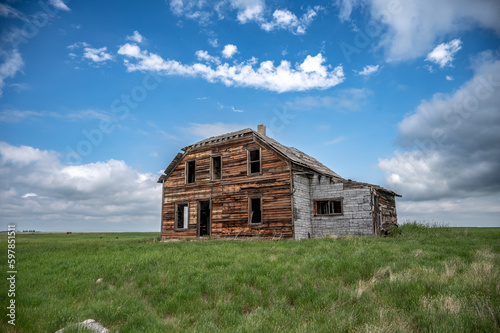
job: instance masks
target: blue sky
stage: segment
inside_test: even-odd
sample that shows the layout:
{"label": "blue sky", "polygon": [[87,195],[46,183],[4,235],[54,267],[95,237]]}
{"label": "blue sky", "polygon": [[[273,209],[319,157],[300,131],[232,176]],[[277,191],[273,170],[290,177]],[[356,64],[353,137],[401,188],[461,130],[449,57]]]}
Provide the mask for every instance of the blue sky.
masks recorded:
{"label": "blue sky", "polygon": [[0,219],[3,230],[9,222],[21,228],[48,231],[158,231],[160,226],[160,188],[155,180],[181,148],[206,137],[265,123],[270,137],[306,152],[346,178],[382,185],[403,195],[398,201],[399,219],[444,223],[454,226],[500,226],[500,2],[492,0],[466,1],[341,0],[337,1],[274,1],[254,0],[122,2],[44,0],[40,2],[4,1],[0,3],[1,34],[0,67]]}

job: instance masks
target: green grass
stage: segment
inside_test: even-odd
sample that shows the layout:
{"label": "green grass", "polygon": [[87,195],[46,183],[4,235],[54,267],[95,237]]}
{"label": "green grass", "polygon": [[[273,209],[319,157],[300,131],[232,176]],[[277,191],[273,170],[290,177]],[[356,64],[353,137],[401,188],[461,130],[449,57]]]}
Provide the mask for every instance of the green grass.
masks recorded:
{"label": "green grass", "polygon": [[158,242],[158,234],[18,234],[16,239],[17,273],[16,297],[17,315],[15,328],[7,324],[6,235],[1,236],[0,247],[5,254],[0,266],[3,275],[0,283],[1,331],[50,332],[92,318],[112,331],[129,332],[433,332],[494,332],[500,330],[500,229],[475,229],[433,228],[417,224],[408,224],[400,227],[395,237],[349,237],[291,241],[187,241],[163,243]]}

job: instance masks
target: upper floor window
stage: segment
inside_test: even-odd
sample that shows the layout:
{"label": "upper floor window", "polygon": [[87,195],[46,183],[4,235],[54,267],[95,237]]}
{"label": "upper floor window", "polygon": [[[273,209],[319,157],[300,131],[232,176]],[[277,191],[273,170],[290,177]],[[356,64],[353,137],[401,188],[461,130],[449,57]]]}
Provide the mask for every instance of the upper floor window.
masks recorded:
{"label": "upper floor window", "polygon": [[251,174],[257,174],[261,173],[261,158],[260,149],[256,149],[254,150],[249,150],[248,153],[248,173]]}
{"label": "upper floor window", "polygon": [[196,172],[195,161],[194,160],[186,162],[186,183],[188,184],[195,183],[195,170]]}
{"label": "upper floor window", "polygon": [[211,179],[214,180],[220,180],[222,176],[222,163],[221,156],[215,156],[211,157]]}
{"label": "upper floor window", "polygon": [[335,198],[337,199],[321,200],[315,200],[314,203],[314,211],[315,215],[342,215],[343,213],[343,209],[342,198]]}

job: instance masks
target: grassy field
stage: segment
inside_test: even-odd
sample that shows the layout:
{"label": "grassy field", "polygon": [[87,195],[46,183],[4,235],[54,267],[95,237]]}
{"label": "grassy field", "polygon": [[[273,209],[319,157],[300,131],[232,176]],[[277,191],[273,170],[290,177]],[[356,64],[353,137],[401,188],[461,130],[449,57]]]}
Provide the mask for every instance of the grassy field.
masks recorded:
{"label": "grassy field", "polygon": [[7,324],[7,243],[5,234],[1,235],[1,265],[0,299],[2,320],[0,332],[51,332],[92,317],[112,331],[131,332],[426,332],[498,332],[500,328],[500,229],[474,229],[432,228],[414,224],[401,226],[400,237],[348,237],[293,241],[187,241],[163,243],[158,242],[158,234],[129,233],[111,234],[18,234],[16,240],[17,271],[16,292],[16,327]]}

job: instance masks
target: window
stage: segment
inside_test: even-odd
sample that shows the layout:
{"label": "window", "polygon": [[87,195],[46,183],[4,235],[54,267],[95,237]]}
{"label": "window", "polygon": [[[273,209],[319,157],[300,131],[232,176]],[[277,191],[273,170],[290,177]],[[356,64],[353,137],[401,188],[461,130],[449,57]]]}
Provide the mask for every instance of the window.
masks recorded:
{"label": "window", "polygon": [[343,211],[342,198],[336,198],[338,199],[320,200],[316,200],[314,201],[315,205],[314,210],[315,208],[315,215],[342,215]]}
{"label": "window", "polygon": [[222,175],[222,165],[221,156],[215,156],[211,158],[211,179],[214,180],[220,180]]}
{"label": "window", "polygon": [[262,223],[262,206],[261,197],[250,197],[249,200],[249,223],[252,224],[258,224]]}
{"label": "window", "polygon": [[248,170],[249,174],[257,174],[261,172],[261,166],[260,149],[255,149],[257,150],[249,150],[248,153]]}
{"label": "window", "polygon": [[195,183],[195,160],[186,162],[186,183],[188,184]]}
{"label": "window", "polygon": [[188,227],[189,213],[189,208],[188,204],[177,204],[176,207],[176,214],[175,229],[178,230],[187,229]]}

